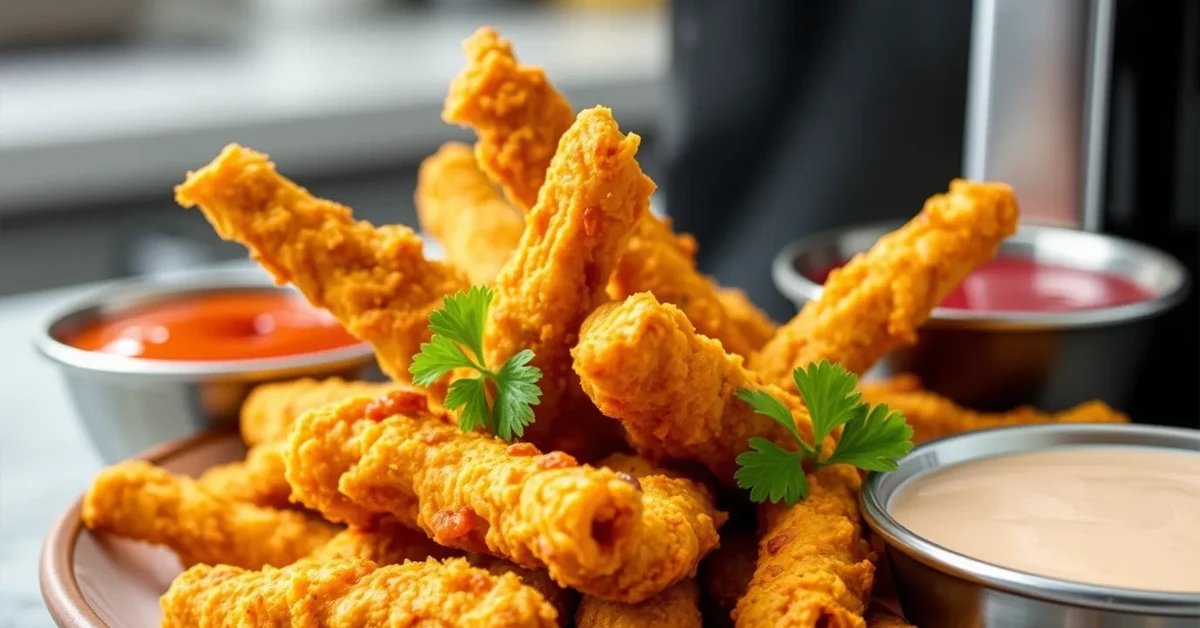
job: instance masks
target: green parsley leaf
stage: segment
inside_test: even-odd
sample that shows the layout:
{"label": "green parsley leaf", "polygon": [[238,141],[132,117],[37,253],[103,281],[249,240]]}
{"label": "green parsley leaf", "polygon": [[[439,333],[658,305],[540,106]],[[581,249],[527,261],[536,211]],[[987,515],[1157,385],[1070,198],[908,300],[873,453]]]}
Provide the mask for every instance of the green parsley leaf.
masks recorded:
{"label": "green parsley leaf", "polygon": [[862,394],[855,391],[858,376],[847,371],[841,365],[824,360],[811,364],[806,369],[796,368],[793,372],[794,381],[809,411],[813,427],[815,447],[819,448],[829,434],[852,418]]}
{"label": "green parsley leaf", "polygon": [[836,451],[821,464],[847,463],[871,471],[891,471],[897,468],[896,460],[911,452],[913,431],[901,413],[892,410],[884,403],[868,409],[865,403],[856,410],[854,417],[846,423]]}
{"label": "green parsley leaf", "polygon": [[750,497],[753,502],[760,503],[767,499],[773,502],[784,501],[790,505],[797,503],[807,497],[808,487],[804,471],[801,465],[804,456],[803,452],[793,452],[785,450],[774,443],[763,438],[755,437],[748,440],[751,450],[740,454],[736,460],[739,467],[734,477],[738,486],[750,490]]}
{"label": "green parsley leaf", "polygon": [[[543,373],[529,364],[535,356],[531,350],[523,350],[514,355],[495,371],[489,369],[484,360],[483,345],[487,311],[493,296],[491,289],[474,285],[467,291],[448,296],[443,301],[443,307],[430,314],[431,341],[422,344],[409,369],[416,385],[429,387],[455,369],[468,369],[477,373],[476,377],[461,377],[450,384],[444,404],[447,409],[459,411],[459,425],[464,432],[482,427],[506,441],[522,436],[525,428],[535,420],[532,407],[540,402],[541,391],[537,384]],[[489,404],[489,382],[492,388],[494,404]]]}
{"label": "green parsley leaf", "polygon": [[756,413],[769,417],[789,431],[803,451],[807,453],[812,453],[812,449],[800,436],[797,430],[793,416],[787,406],[779,400],[762,390],[740,389],[735,393],[739,398],[749,404]]}

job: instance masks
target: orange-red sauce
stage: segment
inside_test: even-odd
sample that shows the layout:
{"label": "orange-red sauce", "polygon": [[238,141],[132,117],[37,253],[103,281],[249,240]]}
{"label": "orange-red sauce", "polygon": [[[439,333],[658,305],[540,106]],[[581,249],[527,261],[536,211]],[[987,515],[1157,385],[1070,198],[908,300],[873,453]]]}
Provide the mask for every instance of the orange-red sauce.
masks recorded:
{"label": "orange-red sauce", "polygon": [[314,308],[297,296],[273,290],[201,294],[149,306],[99,322],[68,341],[73,347],[136,358],[163,360],[217,361],[280,357],[335,349],[359,343],[328,312]]}

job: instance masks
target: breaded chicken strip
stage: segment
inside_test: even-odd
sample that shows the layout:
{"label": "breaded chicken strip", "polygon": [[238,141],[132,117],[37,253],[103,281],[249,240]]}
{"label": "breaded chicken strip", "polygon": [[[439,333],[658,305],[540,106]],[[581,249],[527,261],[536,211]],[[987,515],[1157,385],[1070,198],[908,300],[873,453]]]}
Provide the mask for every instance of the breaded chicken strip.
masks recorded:
{"label": "breaded chicken strip", "polygon": [[346,560],[324,563],[305,561],[283,569],[246,570],[229,566],[196,565],[179,576],[162,598],[163,628],[223,628],[235,626],[288,626],[322,628],[389,628],[403,626],[456,626],[466,628],[514,628],[558,626],[556,612],[536,591],[521,584],[515,575],[494,576],[457,558],[441,562],[432,560],[380,567],[367,560]]}
{"label": "breaded chicken strip", "polygon": [[395,383],[380,383],[361,381],[346,381],[336,376],[321,380],[306,378],[291,381],[260,384],[253,389],[242,406],[240,414],[240,428],[243,441],[250,447],[263,443],[286,442],[291,427],[297,417],[307,411],[355,396],[375,397],[400,386]]}
{"label": "breaded chicken strip", "polygon": [[297,499],[333,520],[368,527],[383,514],[393,515],[403,524],[422,529],[441,545],[506,557],[525,567],[547,567],[556,581],[573,586],[620,570],[638,541],[642,516],[642,495],[634,479],[609,470],[576,465],[573,459],[558,452],[542,454],[528,442],[510,445],[482,433],[462,433],[456,426],[417,407],[424,397],[396,390],[379,400],[353,399],[303,415],[293,430],[287,458],[287,477]]}
{"label": "breaded chicken strip", "polygon": [[723,531],[719,547],[707,557],[701,565],[698,580],[704,593],[705,606],[702,610],[711,625],[722,628],[733,626],[732,613],[747,590],[755,570],[758,550],[757,538],[753,530]]}
{"label": "breaded chicken strip", "polygon": [[935,307],[976,267],[994,256],[999,242],[1016,231],[1019,209],[1012,189],[1005,184],[971,182],[955,179],[947,192],[929,197],[920,213],[901,228],[882,237],[868,252],[860,254],[829,275],[819,300],[808,303],[749,362],[765,381],[792,389],[792,369],[823,359],[842,364],[847,370],[860,374],[868,370],[881,357],[892,350],[916,342],[916,329],[927,320]]}
{"label": "breaded chicken strip", "polygon": [[442,297],[467,287],[466,277],[450,266],[424,259],[422,240],[409,229],[401,226],[375,227],[364,221],[355,221],[348,207],[310,195],[307,190],[278,174],[266,155],[231,143],[210,165],[188,175],[187,180],[176,188],[176,201],[186,208],[198,206],[222,238],[242,243],[279,284],[291,282],[316,306],[329,310],[351,333],[373,346],[382,369],[394,380],[408,381],[407,368],[422,341],[429,339],[427,314],[441,304]]}
{"label": "breaded chicken strip", "polygon": [[679,582],[692,579],[702,557],[717,547],[719,529],[728,517],[713,506],[713,498],[704,486],[682,476],[657,467],[638,457],[626,454],[615,454],[601,462],[605,467],[637,478],[643,492],[644,509],[641,534],[633,553],[618,572],[583,586],[595,596],[626,603],[642,602]]}
{"label": "breaded chicken strip", "polygon": [[592,309],[606,300],[605,283],[633,226],[647,210],[654,183],[642,172],[635,158],[640,139],[636,134],[622,135],[609,109],[599,107],[581,112],[575,124],[564,134],[551,164],[537,204],[529,213],[519,248],[496,280],[496,293],[488,313],[484,350],[488,364],[499,365],[523,349],[534,351],[533,365],[542,370],[540,404],[535,407],[536,421],[526,431],[526,439],[541,446],[546,443],[557,417],[562,414],[564,395],[579,386],[571,367],[570,347],[575,344],[580,324]]}
{"label": "breaded chicken strip", "polygon": [[[571,104],[548,81],[543,69],[518,63],[510,44],[493,29],[484,27],[463,42],[468,64],[452,83],[443,112],[443,119],[450,123],[473,127],[478,137],[474,152],[482,169],[505,190],[509,199],[520,209],[533,208],[560,138],[573,121]],[[607,290],[611,298],[622,299],[635,292],[650,291],[663,301],[679,305],[703,333],[721,341],[729,351],[746,356],[763,344],[747,337],[724,308],[712,281],[695,270],[695,241],[689,236],[675,236],[668,223],[646,212],[632,233]]]}
{"label": "breaded chicken strip", "polygon": [[[752,351],[756,351],[765,345],[774,335],[778,326],[768,315],[756,306],[742,290],[735,288],[718,288],[717,297],[729,318],[732,325],[738,329]],[[739,354],[749,356],[749,352]]]}
{"label": "breaded chicken strip", "polygon": [[562,587],[554,581],[546,569],[521,567],[505,559],[483,554],[468,554],[467,559],[471,565],[483,569],[496,576],[507,574],[516,575],[524,585],[537,591],[555,610],[559,618],[565,620],[574,616],[580,599],[580,594],[572,589]]}
{"label": "breaded chicken strip", "polygon": [[414,199],[418,217],[424,230],[438,239],[444,248],[447,260],[465,273],[472,284],[491,284],[517,247],[524,229],[524,217],[507,202],[478,165],[472,149],[463,143],[451,142],[445,144],[433,155],[425,159],[420,166]]}
{"label": "breaded chicken strip", "polygon": [[809,494],[806,500],[792,507],[767,504],[760,509],[761,534],[756,570],[749,586],[734,612],[735,626],[748,628],[764,626],[789,627],[864,628],[863,613],[872,588],[874,576],[873,556],[862,534],[857,501],[861,481],[857,470],[847,465],[832,465],[809,475]]}
{"label": "breaded chicken strip", "polygon": [[587,596],[582,599],[576,617],[576,628],[701,628],[703,623],[699,607],[700,592],[695,580],[687,579],[649,599],[637,604],[628,604]]}
{"label": "breaded chicken strip", "polygon": [[989,428],[1042,423],[1128,423],[1130,418],[1100,401],[1089,401],[1059,413],[1045,413],[1026,405],[1008,412],[996,413],[984,413],[965,408],[942,396],[918,389],[909,391],[899,389],[897,382],[885,380],[881,383],[867,382],[860,386],[863,401],[873,404],[885,403],[904,414],[907,422],[914,430],[913,442],[918,443],[959,433]]}
{"label": "breaded chicken strip", "polygon": [[274,508],[286,508],[290,506],[290,487],[286,482],[283,454],[286,448],[286,441],[259,445],[250,448],[244,461],[227,463],[209,468],[197,480],[200,486],[210,492],[239,501]]}
{"label": "breaded chicken strip", "polygon": [[571,105],[549,82],[542,68],[518,63],[510,43],[490,27],[482,27],[462,43],[468,65],[452,80],[441,116],[447,123],[473,127],[479,137],[474,149],[479,166],[496,182],[501,185],[510,201],[524,211],[534,207],[560,138],[575,121],[576,116]]}
{"label": "breaded chicken strip", "polygon": [[584,323],[578,344],[573,351],[574,366],[585,392],[604,414],[621,421],[635,450],[653,460],[682,459],[703,463],[724,483],[732,486],[736,455],[748,450],[747,439],[757,436],[766,438],[783,447],[795,448],[791,433],[771,419],[756,413],[750,405],[735,396],[740,388],[761,388],[789,406],[801,436],[811,443],[812,431],[808,414],[800,400],[777,387],[761,385],[754,374],[743,367],[742,357],[728,354],[720,343],[698,334],[690,321],[676,306],[659,303],[653,296],[644,293],[598,308]]}
{"label": "breaded chicken strip", "polygon": [[98,476],[85,496],[82,508],[82,520],[89,529],[165,546],[175,552],[185,566],[200,563],[220,563],[255,569],[265,565],[284,566],[306,556],[332,538],[337,530],[327,523],[310,519],[300,512],[265,508],[240,502],[204,491],[190,478],[175,475],[142,461],[127,461],[105,469]]}

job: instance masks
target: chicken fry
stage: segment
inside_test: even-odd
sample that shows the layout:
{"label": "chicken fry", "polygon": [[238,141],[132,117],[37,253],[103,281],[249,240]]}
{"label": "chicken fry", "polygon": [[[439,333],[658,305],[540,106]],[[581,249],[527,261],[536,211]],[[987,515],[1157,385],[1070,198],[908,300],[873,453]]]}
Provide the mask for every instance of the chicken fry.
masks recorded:
{"label": "chicken fry", "polygon": [[407,367],[421,342],[428,339],[427,319],[430,311],[440,305],[442,297],[467,287],[467,281],[455,268],[424,259],[422,241],[410,229],[400,226],[375,227],[363,221],[355,222],[348,207],[311,196],[305,189],[278,174],[265,154],[231,144],[210,164],[188,175],[187,180],[176,188],[176,201],[185,208],[198,206],[220,236],[246,245],[252,256],[281,283],[291,282],[316,306],[329,310],[352,334],[372,344],[382,368],[393,380],[408,381]]}
{"label": "chicken fry", "polygon": [[253,389],[242,406],[240,416],[240,428],[243,440],[250,447],[265,443],[286,442],[291,427],[297,417],[310,410],[355,396],[375,397],[399,386],[395,383],[379,383],[360,381],[347,381],[337,377],[320,380],[306,378],[290,381],[261,384]]}
{"label": "chicken fry", "polygon": [[516,565],[506,559],[480,554],[471,554],[466,558],[473,566],[483,569],[496,576],[500,576],[510,573],[517,576],[523,584],[537,591],[555,610],[559,618],[567,619],[574,616],[580,597],[576,591],[558,585],[544,568],[527,568]]}
{"label": "chicken fry", "polygon": [[690,321],[677,307],[660,303],[650,294],[636,294],[621,303],[608,304],[597,309],[582,326],[579,343],[573,351],[574,366],[585,392],[604,414],[621,421],[635,450],[653,460],[681,459],[702,462],[725,484],[732,485],[737,455],[747,450],[749,437],[761,436],[787,448],[795,448],[791,433],[735,396],[740,388],[761,388],[789,406],[801,436],[811,443],[812,430],[806,409],[799,399],[774,386],[761,386],[753,373],[744,369],[742,358],[728,354],[718,342],[698,334]]}
{"label": "chicken fry", "polygon": [[693,579],[687,579],[640,603],[628,604],[587,596],[582,599],[576,618],[576,628],[701,628],[703,623],[699,608],[699,588]]}
{"label": "chicken fry", "polygon": [[579,466],[569,456],[556,452],[544,455],[528,443],[509,445],[481,433],[466,433],[418,407],[424,398],[411,392],[395,391],[378,400],[352,399],[303,415],[294,428],[287,457],[287,476],[296,497],[332,520],[367,527],[383,514],[395,516],[401,523],[424,530],[441,545],[506,557],[524,567],[547,567],[556,581],[573,586],[620,570],[638,543],[642,517],[642,495],[633,479],[610,470]]}
{"label": "chicken fry", "polygon": [[1100,401],[1089,401],[1058,413],[1046,413],[1028,406],[1020,407],[1008,412],[998,413],[984,413],[965,408],[944,397],[931,392],[918,390],[910,391],[897,390],[892,382],[877,384],[868,382],[860,386],[864,401],[874,404],[885,403],[904,414],[908,423],[914,430],[913,442],[918,443],[959,433],[989,428],[1044,423],[1127,423],[1130,418]]}
{"label": "chicken fry", "polygon": [[1016,231],[1019,210],[1011,187],[998,183],[981,183],[953,180],[947,193],[931,196],[920,213],[901,228],[880,238],[870,251],[858,255],[828,276],[820,300],[809,303],[790,321],[750,360],[750,367],[761,375],[763,381],[791,389],[793,369],[823,359],[842,364],[846,369],[861,375],[890,350],[915,343],[917,328],[926,321],[934,308],[977,266],[993,257],[999,242]]}
{"label": "chicken fry", "polygon": [[759,511],[764,532],[760,538],[757,564],[753,579],[734,612],[735,625],[741,627],[775,626],[798,627],[861,628],[865,626],[863,613],[871,591],[874,575],[873,554],[862,536],[857,501],[861,481],[857,470],[850,466],[833,465],[809,475],[809,493],[807,499],[794,506],[766,505]]}
{"label": "chicken fry", "polygon": [[605,282],[632,227],[647,210],[654,183],[641,172],[635,157],[640,138],[634,134],[622,135],[608,109],[599,107],[582,112],[561,140],[537,205],[529,212],[526,230],[516,253],[497,279],[495,298],[489,310],[484,349],[488,364],[499,365],[523,349],[533,350],[533,364],[542,370],[540,405],[535,407],[536,420],[526,433],[527,441],[544,445],[564,404],[563,397],[577,386],[569,352],[576,341],[580,324],[594,307],[605,300]]}
{"label": "chicken fry", "polygon": [[524,628],[557,626],[555,610],[534,590],[521,584],[515,575],[496,576],[471,566],[463,559],[451,559],[444,562],[432,560],[380,567],[365,560],[345,560],[323,563],[307,561],[282,569],[247,570],[229,566],[196,565],[178,577],[161,600],[164,628],[220,628],[237,625],[278,626],[306,626],[336,628],[372,628],[390,626],[440,626]]}
{"label": "chicken fry", "polygon": [[424,230],[437,238],[444,248],[447,260],[465,273],[472,284],[491,284],[518,246],[524,229],[524,217],[507,203],[478,165],[470,146],[451,141],[421,163],[414,200],[418,217]]}
{"label": "chicken fry", "polygon": [[302,558],[330,540],[337,531],[327,523],[310,519],[300,512],[270,509],[239,502],[205,491],[192,479],[175,475],[142,461],[127,461],[101,471],[85,496],[82,509],[82,520],[89,529],[166,546],[176,553],[185,566],[201,563],[220,563],[255,569],[266,565],[283,566]]}
{"label": "chicken fry", "polygon": [[291,488],[286,482],[283,454],[286,447],[286,442],[264,444],[250,448],[244,461],[228,463],[209,468],[197,480],[198,484],[207,491],[235,500],[272,508],[289,508]]}

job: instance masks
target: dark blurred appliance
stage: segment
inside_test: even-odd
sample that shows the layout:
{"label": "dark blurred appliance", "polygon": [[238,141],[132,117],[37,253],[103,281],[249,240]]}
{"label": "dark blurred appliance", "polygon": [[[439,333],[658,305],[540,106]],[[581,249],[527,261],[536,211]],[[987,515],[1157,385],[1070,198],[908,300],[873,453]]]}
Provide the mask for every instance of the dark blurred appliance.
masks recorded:
{"label": "dark blurred appliance", "polygon": [[[1105,232],[1137,240],[1169,252],[1186,264],[1194,281],[1200,274],[1200,0],[907,0],[903,2],[772,0],[736,3],[719,0],[676,0],[673,4],[673,65],[670,84],[671,110],[665,121],[666,207],[680,229],[695,233],[701,244],[700,265],[726,283],[742,286],[780,320],[793,311],[770,284],[769,260],[788,241],[826,228],[910,216],[929,193],[943,188],[953,175],[1013,182],[1021,198],[1025,219]],[[1194,284],[1187,302],[1159,321],[1151,348],[1151,366],[1142,373],[1130,411],[1139,421],[1200,426],[1200,292]]]}

